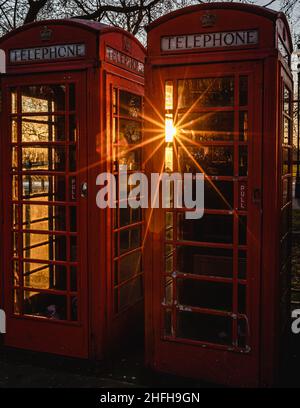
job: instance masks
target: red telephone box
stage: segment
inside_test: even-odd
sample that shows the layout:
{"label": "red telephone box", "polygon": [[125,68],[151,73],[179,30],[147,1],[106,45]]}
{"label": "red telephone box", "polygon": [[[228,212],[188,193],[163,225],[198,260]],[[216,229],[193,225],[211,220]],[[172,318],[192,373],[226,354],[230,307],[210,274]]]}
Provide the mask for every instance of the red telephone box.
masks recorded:
{"label": "red telephone box", "polygon": [[3,224],[1,234],[4,239],[1,247],[2,305],[7,315],[6,345],[15,347],[79,357],[101,358],[109,348],[120,345],[120,337],[124,342],[131,333],[131,329],[143,324],[143,273],[141,265],[141,252],[143,228],[142,212],[129,209],[99,209],[96,204],[96,196],[100,187],[96,185],[96,177],[103,172],[113,172],[117,177],[120,164],[127,164],[129,174],[141,169],[141,118],[143,106],[144,62],[145,50],[133,36],[122,30],[94,22],[74,19],[38,22],[16,29],[1,39],[0,46],[6,53],[7,73],[1,79],[2,98],[1,131],[1,166],[2,170],[1,209]]}
{"label": "red telephone box", "polygon": [[279,364],[279,356],[285,333],[289,330],[289,296],[291,256],[292,156],[292,89],[291,61],[292,43],[289,29],[285,15],[261,7],[228,3],[214,3],[184,8],[158,19],[148,27],[148,54],[145,78],[145,116],[148,120],[144,137],[159,141],[151,143],[147,172],[159,171],[165,166],[166,172],[205,173],[205,214],[198,220],[185,220],[185,208],[152,209],[145,257],[147,363],[156,370],[232,385],[269,385],[275,380]]}

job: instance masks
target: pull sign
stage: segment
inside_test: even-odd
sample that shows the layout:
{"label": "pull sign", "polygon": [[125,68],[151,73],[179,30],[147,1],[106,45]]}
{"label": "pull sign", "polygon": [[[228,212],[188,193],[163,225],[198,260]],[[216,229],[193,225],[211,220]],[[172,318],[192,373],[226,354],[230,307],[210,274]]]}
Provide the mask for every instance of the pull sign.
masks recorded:
{"label": "pull sign", "polygon": [[242,210],[247,210],[247,183],[245,182],[240,182],[239,185],[239,209]]}
{"label": "pull sign", "polygon": [[71,199],[72,201],[76,201],[77,195],[77,188],[76,177],[71,177],[70,180],[70,187],[71,193],[70,191]]}

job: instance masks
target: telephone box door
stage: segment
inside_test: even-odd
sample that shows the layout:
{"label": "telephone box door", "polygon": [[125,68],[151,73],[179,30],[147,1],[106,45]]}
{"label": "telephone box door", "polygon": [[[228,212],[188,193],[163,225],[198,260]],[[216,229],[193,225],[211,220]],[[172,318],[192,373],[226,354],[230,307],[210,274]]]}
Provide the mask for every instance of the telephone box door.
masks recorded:
{"label": "telephone box door", "polygon": [[81,357],[88,357],[87,281],[86,230],[86,212],[87,192],[85,186],[87,168],[86,163],[85,100],[85,73],[66,72],[58,74],[11,77],[3,81],[4,107],[4,128],[6,132],[2,138],[4,184],[6,196],[3,201],[4,211],[4,261],[5,309],[7,313],[7,333],[5,337],[5,345],[34,350]]}
{"label": "telephone box door", "polygon": [[[186,220],[184,208],[160,210],[154,210],[153,253],[161,255],[154,257],[151,294],[152,325],[154,329],[153,343],[148,349],[152,365],[160,370],[222,383],[255,384],[258,380],[259,373],[260,241],[261,215],[261,69],[259,64],[235,63],[187,67],[153,68],[152,82],[150,100],[154,107],[153,116],[160,124],[163,111],[166,130],[177,128],[173,143],[167,131],[164,151],[161,147],[152,162],[152,171],[161,169],[160,161],[165,163],[165,171],[185,173],[205,173],[205,215],[200,219]],[[154,119],[148,127],[153,128]]]}

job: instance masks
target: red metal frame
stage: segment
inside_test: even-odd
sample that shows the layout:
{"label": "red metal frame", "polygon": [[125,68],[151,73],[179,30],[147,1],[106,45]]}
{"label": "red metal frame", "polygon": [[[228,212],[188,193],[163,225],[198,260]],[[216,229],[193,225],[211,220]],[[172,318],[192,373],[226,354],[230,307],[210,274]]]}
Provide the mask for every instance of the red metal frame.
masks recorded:
{"label": "red metal frame", "polygon": [[[280,81],[276,74],[284,67],[289,89],[293,89],[290,68],[274,47],[274,37],[281,38],[288,55],[292,51],[289,30],[284,16],[258,7],[243,5],[218,3],[190,7],[163,17],[148,27],[148,62],[146,66],[146,118],[151,117],[161,123],[164,110],[164,85],[166,81],[173,81],[175,90],[174,103],[175,113],[177,104],[176,81],[180,79],[222,77],[234,76],[235,80],[235,107],[225,108],[208,108],[201,111],[223,111],[234,110],[235,120],[234,142],[201,142],[209,146],[231,145],[234,149],[234,177],[205,177],[211,181],[234,180],[234,208],[230,211],[205,209],[204,219],[209,214],[232,214],[234,221],[233,244],[217,244],[209,242],[189,242],[176,239],[165,241],[165,218],[163,210],[155,210],[152,214],[152,221],[145,252],[146,312],[146,362],[155,369],[232,385],[247,385],[270,384],[275,380],[279,363],[279,344],[283,334],[279,329],[279,258],[273,256],[279,251],[279,228],[282,178],[279,151],[280,122],[276,122],[282,115]],[[234,262],[232,279],[209,276],[191,276],[195,282],[232,282],[234,287],[232,311],[222,311],[180,304],[176,290],[176,282],[179,277],[191,279],[185,272],[173,274],[173,304],[163,303],[165,287],[163,242],[172,245],[190,245],[207,248],[223,248],[232,249]],[[188,50],[160,51],[161,37],[216,32],[233,31],[254,28],[259,30],[259,45],[228,49]],[[228,346],[176,336],[176,316],[179,310],[214,315],[231,316],[234,341]],[[239,347],[237,343],[238,333],[238,286],[247,283],[247,318],[250,331],[247,347]],[[238,77],[247,75],[249,79],[249,106],[238,107]],[[248,144],[248,178],[240,177],[238,171],[238,160],[239,146]],[[239,139],[239,111],[248,110],[248,142],[242,144]],[[238,244],[238,216],[248,216],[247,246]],[[240,250],[247,250],[247,281],[240,280],[238,273],[238,254]],[[147,168],[148,172],[159,171],[164,160],[163,148],[159,150]],[[166,309],[172,311],[172,333],[166,336],[166,324],[161,312]],[[240,209],[239,189],[247,183],[246,209]],[[203,27],[199,24],[205,17],[213,15],[215,21],[208,27]],[[146,138],[153,135],[153,124],[148,122],[146,126]],[[284,309],[285,328],[289,318],[289,311]],[[289,296],[288,283],[285,290],[285,300]],[[287,266],[285,275],[288,282],[289,270]],[[175,231],[178,227],[173,219]],[[151,156],[152,145],[148,152]]]}
{"label": "red metal frame", "polygon": [[[123,30],[98,23],[72,20],[57,20],[30,24],[16,30],[1,39],[1,48],[7,52],[7,73],[1,82],[3,94],[3,110],[1,116],[2,129],[9,129],[8,124],[10,113],[8,89],[24,85],[67,84],[75,83],[78,88],[76,97],[77,143],[76,196],[77,202],[68,203],[63,201],[51,203],[56,209],[69,204],[77,208],[77,233],[70,230],[69,216],[66,217],[66,229],[53,232],[55,236],[68,239],[77,236],[79,250],[77,257],[81,270],[79,283],[81,292],[80,319],[79,323],[66,321],[23,316],[17,317],[11,315],[11,273],[10,254],[12,250],[10,239],[5,240],[5,245],[2,249],[1,283],[2,297],[1,303],[8,314],[7,334],[5,338],[5,345],[78,357],[102,358],[115,346],[119,345],[118,335],[129,335],[121,319],[116,320],[111,313],[113,298],[111,289],[113,284],[111,249],[113,235],[112,226],[112,213],[108,210],[100,210],[96,205],[96,196],[99,188],[96,184],[97,175],[112,168],[112,160],[110,155],[112,139],[111,121],[110,117],[112,101],[107,88],[112,85],[143,96],[143,67],[145,50],[135,38]],[[17,49],[77,43],[85,45],[86,55],[82,57],[45,61],[30,61],[19,63],[11,63],[8,57],[10,49]],[[11,188],[8,175],[11,170],[10,135],[6,134],[1,140],[1,152],[2,180],[5,191],[10,194]],[[6,215],[10,209],[9,196],[2,206],[2,215],[5,220],[2,231],[2,236],[10,236],[12,218]],[[126,320],[133,322],[137,315],[142,326],[142,301],[126,310]],[[80,187],[86,181],[88,185],[88,197],[81,196]],[[107,53],[107,46],[116,51],[118,59],[110,59]],[[46,42],[41,35],[46,25],[50,37]],[[46,143],[49,149],[64,144],[58,141]],[[42,264],[62,265],[61,261],[44,260]],[[40,171],[22,169],[24,174],[38,175]],[[75,263],[67,261],[63,263],[68,271]],[[46,235],[47,231],[32,230],[25,233],[37,233]],[[69,279],[66,293],[72,295]],[[18,171],[22,168],[22,160],[19,154]],[[38,201],[24,201],[25,204],[37,204]],[[57,176],[61,174],[52,169],[50,173]],[[51,290],[51,294],[61,294],[61,291]],[[66,153],[66,163],[69,163],[69,153]],[[65,112],[51,112],[53,116]],[[37,263],[37,259],[33,259],[31,263]],[[49,293],[42,289],[40,293]],[[33,112],[32,116],[39,116]]]}

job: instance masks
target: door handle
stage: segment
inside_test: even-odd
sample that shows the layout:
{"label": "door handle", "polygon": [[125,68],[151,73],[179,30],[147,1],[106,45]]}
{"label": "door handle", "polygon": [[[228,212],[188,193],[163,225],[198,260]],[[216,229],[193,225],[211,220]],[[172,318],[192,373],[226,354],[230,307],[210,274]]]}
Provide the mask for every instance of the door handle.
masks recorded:
{"label": "door handle", "polygon": [[88,193],[88,186],[87,182],[83,182],[81,185],[80,192],[80,194],[82,198],[86,198]]}

